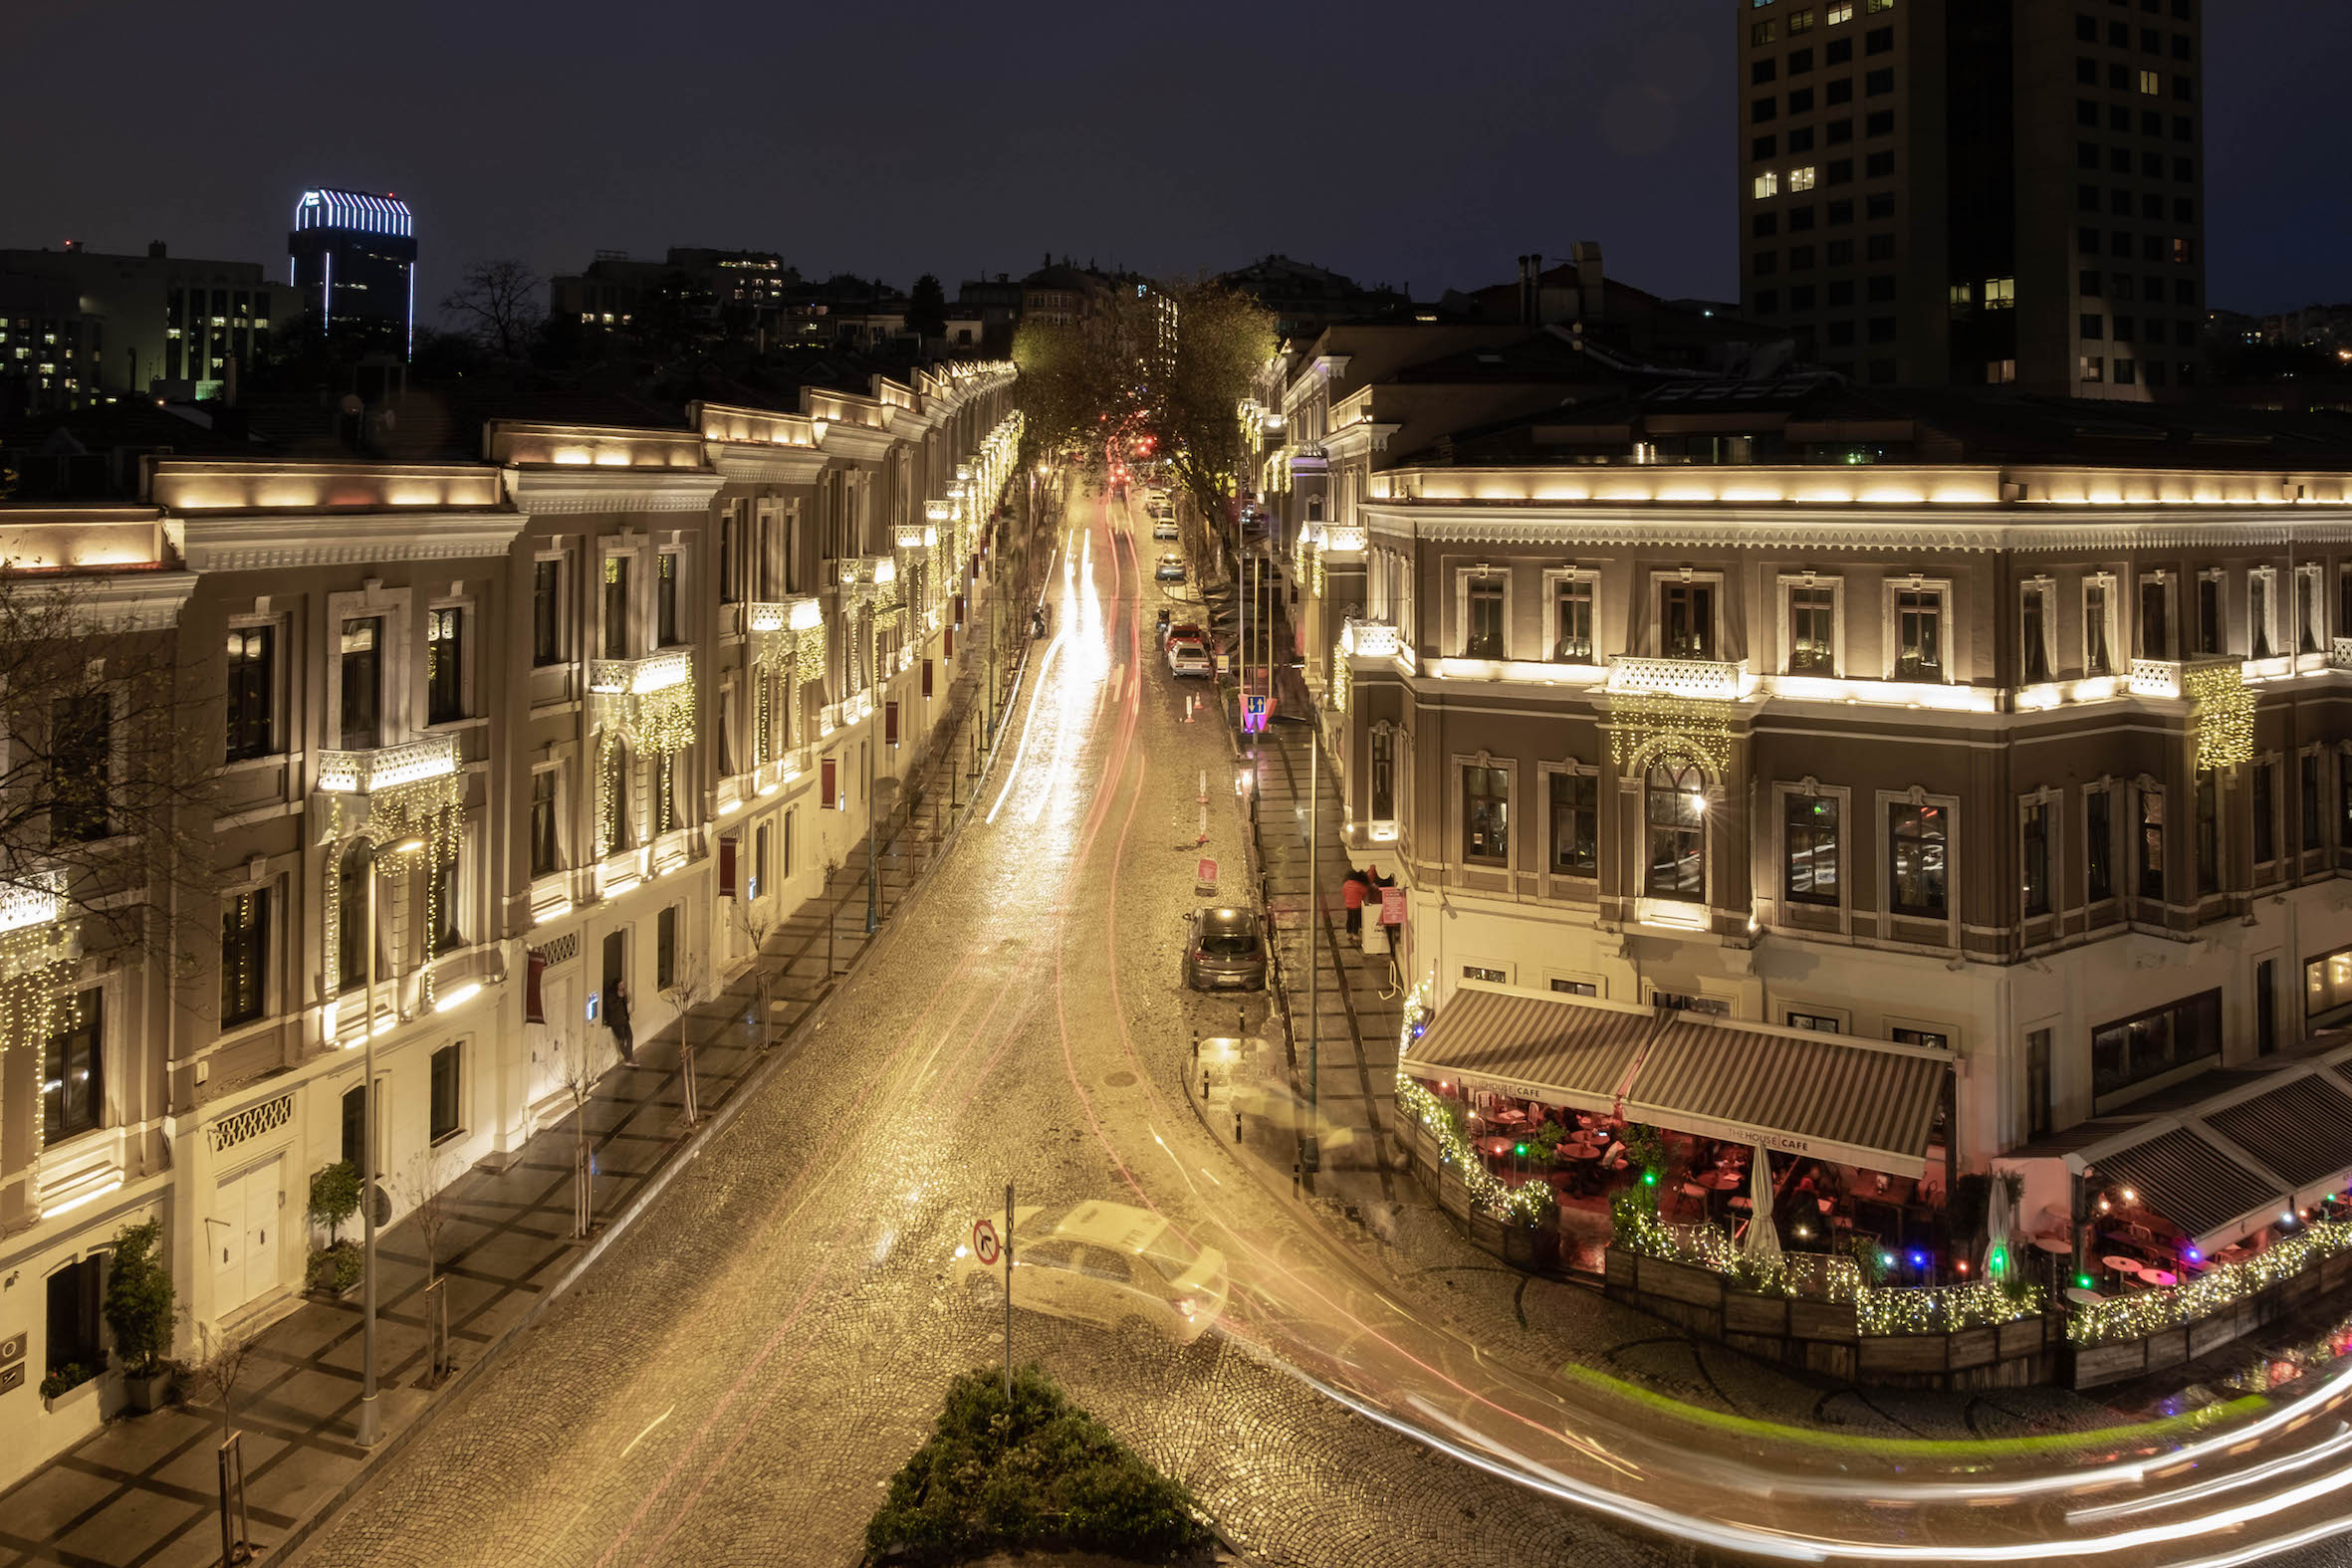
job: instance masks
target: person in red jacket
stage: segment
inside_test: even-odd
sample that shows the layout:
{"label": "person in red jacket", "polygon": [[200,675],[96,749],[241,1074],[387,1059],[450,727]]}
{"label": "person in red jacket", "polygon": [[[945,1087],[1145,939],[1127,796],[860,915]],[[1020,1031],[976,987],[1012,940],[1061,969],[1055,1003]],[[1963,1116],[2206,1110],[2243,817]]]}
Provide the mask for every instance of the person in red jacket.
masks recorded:
{"label": "person in red jacket", "polygon": [[1361,925],[1366,892],[1366,882],[1362,872],[1351,869],[1342,884],[1343,905],[1345,912],[1345,928],[1349,936],[1360,944]]}

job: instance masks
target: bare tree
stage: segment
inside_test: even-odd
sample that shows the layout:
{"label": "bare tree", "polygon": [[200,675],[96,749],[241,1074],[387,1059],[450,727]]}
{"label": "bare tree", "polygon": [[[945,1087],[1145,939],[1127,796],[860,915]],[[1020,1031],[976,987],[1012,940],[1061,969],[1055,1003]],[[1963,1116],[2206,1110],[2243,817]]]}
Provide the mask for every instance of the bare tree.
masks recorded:
{"label": "bare tree", "polygon": [[773,975],[766,962],[765,945],[776,926],[773,910],[764,898],[746,898],[736,900],[736,919],[750,943],[752,954],[750,970],[758,1012],[759,1048],[764,1051],[771,1045],[771,1025],[773,1009]]}
{"label": "bare tree", "polygon": [[586,1239],[593,1228],[592,1173],[589,1155],[587,1110],[602,1071],[601,1050],[586,1029],[565,1028],[552,1039],[561,1083],[574,1107],[576,1134],[575,1236]]}
{"label": "bare tree", "polygon": [[543,294],[547,283],[520,260],[504,259],[478,263],[466,272],[458,287],[442,300],[442,310],[487,350],[507,359],[521,359],[545,317]]}
{"label": "bare tree", "polygon": [[694,1011],[711,1001],[718,991],[708,962],[702,956],[681,956],[674,971],[669,995],[677,1010],[677,1020],[683,1112],[689,1127],[699,1120],[698,1086],[691,1025]]}
{"label": "bare tree", "polygon": [[202,1397],[218,1406],[224,1440],[233,1429],[233,1393],[255,1348],[255,1341],[234,1337],[209,1324],[197,1325],[198,1358],[189,1366],[189,1376]]}
{"label": "bare tree", "polygon": [[[176,891],[204,909],[217,889],[210,809],[223,739],[217,699],[179,666],[174,610],[121,592],[131,579],[65,578],[25,569],[13,560],[0,564],[0,703],[9,743],[0,757],[0,901],[53,904],[59,931],[73,930],[86,951],[135,951],[183,976],[198,964],[163,915]],[[187,926],[190,935],[211,925],[210,913]]]}
{"label": "bare tree", "polygon": [[428,1283],[437,1276],[440,1241],[455,1215],[448,1193],[467,1166],[452,1150],[427,1148],[414,1155],[395,1185],[397,1195],[409,1206],[410,1218],[426,1250]]}

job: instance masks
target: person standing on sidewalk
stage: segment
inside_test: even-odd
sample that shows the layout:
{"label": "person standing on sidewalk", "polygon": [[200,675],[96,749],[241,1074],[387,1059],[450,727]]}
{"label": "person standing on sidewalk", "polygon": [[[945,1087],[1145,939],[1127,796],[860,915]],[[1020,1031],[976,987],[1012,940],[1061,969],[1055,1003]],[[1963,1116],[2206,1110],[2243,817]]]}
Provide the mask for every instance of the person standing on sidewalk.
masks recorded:
{"label": "person standing on sidewalk", "polygon": [[606,1020],[625,1064],[634,1067],[633,1036],[627,990],[624,982],[616,982],[606,1008]]}
{"label": "person standing on sidewalk", "polygon": [[1366,882],[1362,871],[1351,869],[1343,881],[1342,894],[1345,913],[1345,929],[1350,938],[1360,946],[1361,925],[1366,892]]}

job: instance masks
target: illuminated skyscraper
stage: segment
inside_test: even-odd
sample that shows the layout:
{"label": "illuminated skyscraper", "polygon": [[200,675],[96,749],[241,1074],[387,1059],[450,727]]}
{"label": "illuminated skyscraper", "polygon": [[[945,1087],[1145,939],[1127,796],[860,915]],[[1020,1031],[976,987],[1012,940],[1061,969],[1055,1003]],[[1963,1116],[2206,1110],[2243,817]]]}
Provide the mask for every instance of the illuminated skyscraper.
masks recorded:
{"label": "illuminated skyscraper", "polygon": [[325,333],[357,336],[406,355],[413,340],[415,240],[410,209],[395,196],[335,189],[306,190],[297,208],[289,241],[293,283],[304,292],[306,309],[317,314]]}

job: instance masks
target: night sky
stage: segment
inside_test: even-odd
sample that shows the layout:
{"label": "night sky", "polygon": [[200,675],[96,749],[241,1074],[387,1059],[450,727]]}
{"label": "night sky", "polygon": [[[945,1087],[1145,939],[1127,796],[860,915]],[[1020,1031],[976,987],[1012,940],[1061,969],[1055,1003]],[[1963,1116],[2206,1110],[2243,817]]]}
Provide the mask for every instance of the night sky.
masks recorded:
{"label": "night sky", "polygon": [[[1611,274],[1670,296],[1735,296],[1733,0],[1489,0],[1475,5],[1316,4],[955,7],[457,0],[198,6],[179,0],[5,0],[12,156],[0,244],[136,251],[160,238],[177,254],[260,260],[284,275],[283,235],[301,189],[321,182],[401,193],[418,214],[421,301],[436,300],[468,262],[515,255],[541,272],[578,270],[601,247],[655,258],[671,243],[778,249],[806,274],[968,277],[1033,269],[1045,251],[1165,275],[1225,269],[1275,250],[1432,298],[1444,288],[1508,280],[1518,254],[1601,240]],[[2211,301],[2258,313],[2351,297],[2352,211],[2340,77],[2352,54],[2352,6],[2304,0],[2208,0]]]}

